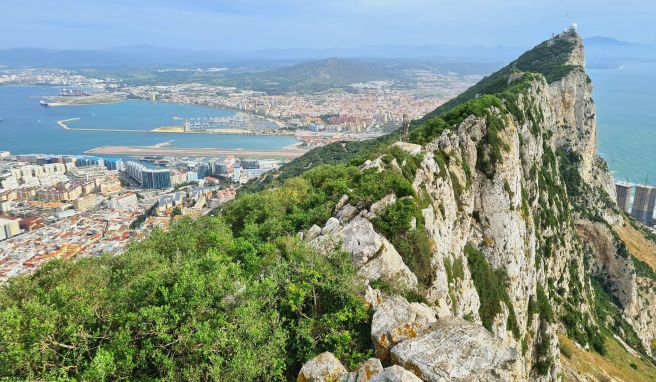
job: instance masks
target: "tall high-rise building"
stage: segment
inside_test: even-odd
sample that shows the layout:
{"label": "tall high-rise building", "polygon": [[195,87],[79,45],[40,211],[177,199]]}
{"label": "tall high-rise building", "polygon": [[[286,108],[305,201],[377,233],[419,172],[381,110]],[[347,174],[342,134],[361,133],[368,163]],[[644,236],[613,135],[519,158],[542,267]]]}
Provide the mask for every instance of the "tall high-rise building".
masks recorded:
{"label": "tall high-rise building", "polygon": [[167,188],[171,187],[171,174],[169,170],[165,169],[147,169],[142,172],[142,184],[144,188],[151,189],[160,189]]}
{"label": "tall high-rise building", "polygon": [[245,169],[258,169],[260,168],[260,164],[259,160],[245,159],[243,160],[241,160],[241,167]]}
{"label": "tall high-rise building", "polygon": [[104,158],[104,165],[107,169],[112,170],[119,170],[117,171],[123,170],[124,167],[123,162],[121,158]]}
{"label": "tall high-rise building", "polygon": [[220,176],[222,177],[227,176],[228,172],[228,167],[221,158],[218,160],[214,161],[212,165],[212,175],[215,176]]}
{"label": "tall high-rise building", "polygon": [[211,174],[210,165],[210,164],[206,162],[202,162],[198,164],[197,172],[199,180],[200,179],[204,178],[210,175]]}
{"label": "tall high-rise building", "polygon": [[167,169],[150,169],[139,163],[129,161],[125,163],[126,173],[131,177],[139,182],[144,188],[151,189],[171,188],[171,172]]}
{"label": "tall high-rise building", "polygon": [[638,185],[636,188],[631,215],[634,218],[646,224],[651,225],[653,221],[653,215],[656,202],[656,187],[644,185]]}
{"label": "tall high-rise building", "polygon": [[94,157],[81,157],[75,160],[77,161],[75,162],[76,166],[80,167],[93,166],[104,166],[104,161],[102,158]]}
{"label": "tall high-rise building", "polygon": [[129,161],[125,163],[125,172],[131,177],[137,181],[137,182],[142,183],[142,172],[146,169],[144,168],[146,167],[139,163],[131,161]]}
{"label": "tall high-rise building", "polygon": [[627,182],[619,182],[614,185],[616,186],[617,204],[620,209],[625,212],[629,212],[630,202],[630,197],[633,185]]}
{"label": "tall high-rise building", "polygon": [[0,218],[0,240],[8,239],[13,237],[19,234],[20,230],[18,221],[14,219],[10,219]]}

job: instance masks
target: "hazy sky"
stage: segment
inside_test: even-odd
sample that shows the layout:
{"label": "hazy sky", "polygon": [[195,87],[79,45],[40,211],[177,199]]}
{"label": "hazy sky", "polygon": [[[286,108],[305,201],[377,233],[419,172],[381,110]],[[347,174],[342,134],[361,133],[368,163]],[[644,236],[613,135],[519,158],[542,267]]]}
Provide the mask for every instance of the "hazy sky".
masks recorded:
{"label": "hazy sky", "polygon": [[529,46],[564,28],[574,20],[583,36],[603,35],[634,42],[656,43],[656,0],[339,0],[104,0],[0,0],[0,47],[101,48],[141,44],[186,48],[221,50],[241,50],[301,47],[354,47],[364,45],[403,44],[420,45],[433,44]]}

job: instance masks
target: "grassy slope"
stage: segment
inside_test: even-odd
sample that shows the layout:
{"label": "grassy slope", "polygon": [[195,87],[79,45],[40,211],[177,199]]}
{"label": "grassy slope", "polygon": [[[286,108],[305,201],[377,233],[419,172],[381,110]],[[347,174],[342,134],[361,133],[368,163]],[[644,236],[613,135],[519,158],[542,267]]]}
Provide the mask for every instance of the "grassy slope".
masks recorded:
{"label": "grassy slope", "polygon": [[[610,381],[609,376],[618,381],[631,382],[647,382],[656,380],[656,368],[651,364],[644,361],[639,357],[632,356],[617,340],[607,337],[606,344],[608,351],[607,356],[602,356],[595,352],[585,350],[579,347],[571,340],[562,334],[559,338],[561,347],[572,353],[570,358],[561,355],[561,360],[564,370],[573,369],[579,373],[598,381]],[[564,371],[563,376],[563,381],[577,381]],[[635,365],[638,369],[631,368],[631,364]]]}
{"label": "grassy slope", "polygon": [[635,256],[635,257],[649,265],[654,270],[656,270],[656,243],[646,239],[644,235],[629,224],[622,226],[615,226],[614,229],[627,246],[631,254]]}
{"label": "grassy slope", "polygon": [[329,165],[343,163],[347,163],[357,158],[366,157],[371,153],[387,146],[398,139],[398,133],[392,133],[372,140],[344,142],[338,142],[314,149],[300,157],[293,160],[283,166],[280,170],[268,173],[258,178],[251,180],[240,189],[240,193],[258,192],[276,185],[284,183],[285,180],[302,175],[306,171],[323,164]]}

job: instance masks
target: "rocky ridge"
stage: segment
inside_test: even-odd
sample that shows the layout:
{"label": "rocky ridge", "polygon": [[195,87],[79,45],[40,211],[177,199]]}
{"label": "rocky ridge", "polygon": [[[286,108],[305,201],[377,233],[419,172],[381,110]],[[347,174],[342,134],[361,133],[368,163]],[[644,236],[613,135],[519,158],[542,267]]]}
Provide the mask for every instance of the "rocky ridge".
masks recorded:
{"label": "rocky ridge", "polygon": [[[407,222],[407,232],[419,232],[428,239],[427,266],[412,265],[409,252],[397,247],[376,226],[388,211],[411,196],[399,197],[393,193],[370,205],[351,204],[345,194],[337,204],[330,219],[321,227],[316,225],[299,234],[305,242],[321,251],[343,250],[349,253],[360,274],[370,285],[366,297],[374,312],[371,333],[377,359],[368,361],[360,371],[349,373],[334,365],[330,378],[312,377],[303,370],[298,380],[397,381],[556,381],[562,377],[557,334],[564,331],[583,346],[603,353],[602,328],[621,328],[619,335],[628,338],[634,335],[640,340],[629,345],[649,357],[656,330],[655,314],[649,302],[656,289],[655,280],[636,273],[635,263],[611,227],[625,219],[616,209],[613,180],[604,162],[596,153],[596,124],[591,82],[585,72],[584,50],[580,37],[571,29],[543,43],[486,80],[496,92],[477,94],[440,118],[414,130],[411,138],[416,144],[396,143],[391,150],[367,161],[360,167],[364,171],[396,171],[410,178],[420,214]],[[618,317],[606,316],[601,323],[594,303],[598,285],[619,302]],[[557,58],[555,68],[531,56],[545,50]],[[542,70],[526,70],[527,59]],[[322,362],[314,358],[308,365]]]}

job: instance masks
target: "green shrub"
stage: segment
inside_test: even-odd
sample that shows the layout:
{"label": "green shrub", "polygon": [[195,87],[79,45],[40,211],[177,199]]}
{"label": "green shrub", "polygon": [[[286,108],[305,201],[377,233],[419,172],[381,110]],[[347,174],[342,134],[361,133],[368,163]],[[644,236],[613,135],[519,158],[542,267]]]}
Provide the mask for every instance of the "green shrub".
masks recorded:
{"label": "green shrub", "polygon": [[[421,212],[414,198],[403,198],[398,200],[394,203],[386,207],[382,213],[372,221],[376,230],[384,235],[394,246],[402,257],[404,262],[417,277],[419,281],[423,286],[428,287],[432,282],[433,275],[431,262],[433,245],[432,242],[426,233]],[[416,219],[416,229],[410,226],[411,219]]]}
{"label": "green shrub", "polygon": [[533,367],[539,375],[543,376],[548,375],[551,368],[553,364],[553,361],[550,356],[550,348],[551,346],[550,337],[546,336],[542,336],[540,341],[536,344],[535,351],[535,358],[536,360]]}
{"label": "green shrub", "polygon": [[543,288],[539,286],[537,289],[537,309],[540,317],[544,320],[549,323],[554,323],[554,316],[550,301],[546,295]]}
{"label": "green shrub", "polygon": [[487,129],[486,133],[479,142],[477,148],[477,157],[476,168],[484,174],[491,180],[496,172],[497,163],[501,162],[502,158],[502,154],[501,150],[507,151],[511,148],[500,137],[499,132],[505,128],[505,121],[499,116],[494,115],[489,111],[486,116],[486,123]]}
{"label": "green shrub", "polygon": [[571,359],[572,355],[572,352],[566,347],[561,344],[560,346],[559,344],[559,348],[562,355],[569,359]]}
{"label": "green shrub", "polygon": [[515,338],[519,338],[519,331],[513,307],[506,290],[506,284],[507,276],[505,272],[501,270],[494,270],[480,251],[468,243],[465,247],[465,254],[467,258],[471,275],[480,300],[479,314],[484,327],[491,331],[492,325],[495,317],[503,312],[501,303],[505,304],[509,312],[507,326],[512,331]]}
{"label": "green shrub", "polygon": [[384,293],[388,295],[398,295],[402,296],[410,302],[415,302],[428,304],[428,302],[422,294],[410,289],[400,287],[398,283],[388,281],[381,279],[376,279],[378,280],[371,281],[369,285],[373,288],[379,290]]}
{"label": "green shrub", "polygon": [[394,238],[394,237],[410,230],[411,228],[410,224],[412,219],[418,217],[420,213],[417,205],[414,199],[410,198],[403,198],[387,206],[380,215],[373,219],[372,222],[377,231],[381,233],[388,238]]}
{"label": "green shrub", "polygon": [[459,180],[457,176],[451,171],[449,171],[449,173],[453,190],[455,200],[460,210],[462,204],[461,197],[464,191],[464,189]]}
{"label": "green shrub", "polygon": [[[631,255],[631,258],[635,269],[638,276],[648,278],[656,281],[656,272],[646,263],[642,261]],[[626,246],[623,247],[626,248]]]}
{"label": "green shrub", "polygon": [[450,284],[458,280],[464,280],[464,267],[463,258],[458,256],[452,261],[450,257],[446,257],[444,260],[445,271],[447,275],[447,280],[449,284]]}
{"label": "green shrub", "polygon": [[410,181],[402,175],[393,170],[385,170],[379,173],[376,170],[372,169],[363,172],[360,178],[357,179],[353,185],[353,190],[350,194],[353,203],[362,202],[365,206],[369,206],[390,193],[394,193],[397,197],[414,196],[415,192]]}
{"label": "green shrub", "polygon": [[435,150],[434,153],[434,158],[440,170],[440,175],[444,177],[447,173],[447,168],[449,161],[449,157],[444,151],[440,150]]}
{"label": "green shrub", "polygon": [[433,276],[431,260],[432,256],[433,244],[431,240],[428,236],[423,226],[418,226],[417,229],[413,229],[406,233],[398,236],[392,239],[392,243],[403,258],[404,262],[417,277],[422,286],[428,287],[432,284]]}
{"label": "green shrub", "polygon": [[[610,325],[603,327],[608,332],[619,335],[629,346],[646,356],[646,351],[642,342],[633,328],[624,318],[620,309],[621,305],[618,299],[612,293],[610,287],[601,279],[597,277],[592,277],[591,280],[594,292],[594,311],[598,322],[603,323],[607,322],[608,318],[612,318]],[[601,335],[595,335],[591,342],[597,352],[597,348],[601,348],[605,349]]]}

